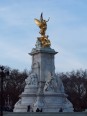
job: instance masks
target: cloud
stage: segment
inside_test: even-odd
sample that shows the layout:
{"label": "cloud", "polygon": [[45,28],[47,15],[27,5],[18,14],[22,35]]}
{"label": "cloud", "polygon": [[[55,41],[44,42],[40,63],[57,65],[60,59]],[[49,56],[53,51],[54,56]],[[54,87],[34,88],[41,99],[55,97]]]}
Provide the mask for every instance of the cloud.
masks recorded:
{"label": "cloud", "polygon": [[4,24],[8,24],[6,25],[10,27],[11,26],[19,26],[25,24],[25,21],[22,20],[22,16],[21,15],[16,12],[18,11],[14,11],[11,7],[4,7],[0,8],[0,18],[6,23]]}
{"label": "cloud", "polygon": [[55,56],[55,64],[56,72],[58,72],[65,71],[63,72],[75,70],[82,68],[82,69],[86,69],[86,65],[84,65],[84,63],[80,61],[81,60],[76,57],[78,56],[74,56],[74,54],[67,52],[69,51],[64,51],[66,50],[60,48],[59,50],[59,54]]}
{"label": "cloud", "polygon": [[1,58],[5,57],[3,58],[8,59],[12,59],[14,61],[20,62],[21,63],[25,63],[23,62],[28,63],[30,62],[29,58],[28,53],[27,53],[22,49],[20,48],[22,47],[18,47],[15,45],[11,45],[10,43],[3,41],[4,42],[0,42],[0,53],[1,55],[2,53]]}

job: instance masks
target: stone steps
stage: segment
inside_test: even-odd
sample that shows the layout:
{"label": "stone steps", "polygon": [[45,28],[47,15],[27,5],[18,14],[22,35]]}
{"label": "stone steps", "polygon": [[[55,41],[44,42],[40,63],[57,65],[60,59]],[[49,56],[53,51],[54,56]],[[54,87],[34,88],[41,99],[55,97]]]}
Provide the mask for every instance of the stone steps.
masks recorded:
{"label": "stone steps", "polygon": [[64,112],[60,113],[59,111],[58,113],[52,112],[48,112],[50,113],[47,112],[48,113],[45,112],[35,112],[37,113],[33,112],[35,113],[27,112],[23,113],[25,112],[16,113],[18,112],[4,112],[4,115],[2,116],[87,116],[87,112]]}

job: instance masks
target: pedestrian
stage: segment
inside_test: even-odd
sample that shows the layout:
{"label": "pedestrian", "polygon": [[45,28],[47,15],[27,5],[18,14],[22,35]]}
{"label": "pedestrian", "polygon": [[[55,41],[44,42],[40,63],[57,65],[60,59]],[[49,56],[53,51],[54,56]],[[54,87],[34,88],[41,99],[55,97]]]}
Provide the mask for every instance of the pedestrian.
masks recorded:
{"label": "pedestrian", "polygon": [[38,109],[37,107],[36,112],[40,112],[39,107]]}
{"label": "pedestrian", "polygon": [[30,112],[30,105],[28,105],[27,112]]}
{"label": "pedestrian", "polygon": [[59,110],[59,112],[63,112],[62,106]]}

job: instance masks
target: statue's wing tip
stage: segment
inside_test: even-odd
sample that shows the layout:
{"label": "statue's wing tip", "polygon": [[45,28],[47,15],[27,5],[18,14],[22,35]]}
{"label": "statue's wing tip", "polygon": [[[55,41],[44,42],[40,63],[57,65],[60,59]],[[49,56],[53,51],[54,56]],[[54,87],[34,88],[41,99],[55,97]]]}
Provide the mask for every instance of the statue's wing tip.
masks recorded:
{"label": "statue's wing tip", "polygon": [[41,26],[41,22],[37,19],[35,18],[34,20],[37,25],[40,26]]}

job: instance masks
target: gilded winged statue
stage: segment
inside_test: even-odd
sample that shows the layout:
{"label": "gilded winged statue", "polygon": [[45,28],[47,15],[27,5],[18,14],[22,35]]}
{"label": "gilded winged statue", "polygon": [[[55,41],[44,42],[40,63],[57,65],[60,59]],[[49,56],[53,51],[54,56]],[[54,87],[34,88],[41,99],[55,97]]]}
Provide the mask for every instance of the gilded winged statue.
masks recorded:
{"label": "gilded winged statue", "polygon": [[40,30],[40,32],[38,32],[42,35],[40,36],[45,36],[45,33],[47,29],[47,23],[49,20],[49,18],[46,22],[46,20],[43,19],[43,13],[41,13],[40,20],[36,19],[35,20],[36,25],[39,26]]}
{"label": "gilded winged statue", "polygon": [[51,44],[49,39],[48,38],[48,34],[46,37],[45,33],[47,29],[47,23],[49,20],[49,18],[46,22],[46,20],[43,19],[43,13],[41,13],[40,20],[36,19],[37,18],[34,19],[36,24],[40,29],[40,32],[38,32],[42,35],[41,36],[39,39],[40,43],[41,41],[41,46],[44,47],[50,47]]}

